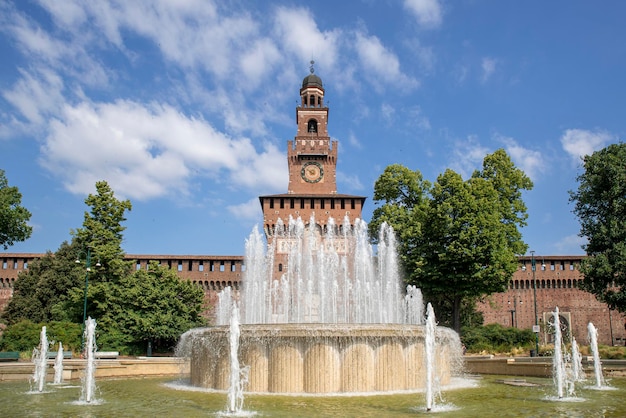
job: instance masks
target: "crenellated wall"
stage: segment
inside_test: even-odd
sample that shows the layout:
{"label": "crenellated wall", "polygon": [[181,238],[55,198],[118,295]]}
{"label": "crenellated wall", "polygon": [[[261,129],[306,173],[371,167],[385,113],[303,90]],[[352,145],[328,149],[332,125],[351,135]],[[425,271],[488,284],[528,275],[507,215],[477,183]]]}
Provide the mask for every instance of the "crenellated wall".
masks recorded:
{"label": "crenellated wall", "polygon": [[[583,278],[578,268],[583,256],[535,256],[534,277],[531,256],[521,256],[519,260],[519,268],[514,274],[507,291],[490,295],[478,307],[483,314],[485,324],[497,323],[522,329],[532,328],[535,322],[535,299],[537,308],[537,315],[542,331],[539,335],[541,344],[551,342],[551,335],[547,333],[545,324],[550,320],[551,313],[558,306],[561,313],[561,320],[566,322],[571,333],[580,344],[587,344],[587,324],[592,321],[598,330],[598,339],[601,344],[625,345],[626,341],[626,317],[618,312],[609,310],[606,304],[600,302],[591,294],[578,289],[576,284]],[[135,260],[135,269],[146,268],[151,259],[176,271],[181,278],[188,279],[203,289],[209,307],[215,306],[218,292],[228,286],[238,290],[245,273],[244,256],[161,255],[147,255],[127,254],[126,260]],[[26,270],[32,261],[45,255],[40,253],[0,253],[0,311],[4,308],[12,296],[14,284],[20,272]],[[210,308],[206,315],[213,315]]]}

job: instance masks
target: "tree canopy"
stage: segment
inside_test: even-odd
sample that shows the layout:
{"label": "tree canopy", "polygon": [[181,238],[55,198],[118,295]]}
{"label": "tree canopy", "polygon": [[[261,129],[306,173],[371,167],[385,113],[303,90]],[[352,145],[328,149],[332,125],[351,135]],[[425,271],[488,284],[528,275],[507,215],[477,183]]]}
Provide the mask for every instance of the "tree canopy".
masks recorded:
{"label": "tree canopy", "polygon": [[0,244],[5,250],[16,242],[24,241],[30,237],[32,233],[32,227],[27,224],[31,217],[31,213],[21,205],[22,196],[17,187],[9,187],[7,178],[4,170],[0,169]]}
{"label": "tree canopy", "polygon": [[204,296],[203,291],[189,282],[179,278],[175,271],[153,264],[146,270],[134,270],[132,261],[126,261],[122,248],[125,214],[132,207],[130,201],[117,199],[108,184],[102,181],[96,183],[96,194],[90,194],[84,202],[91,208],[85,212],[82,228],[71,231],[72,241],[63,243],[55,253],[48,253],[40,259],[32,262],[27,269],[20,274],[15,284],[14,294],[1,318],[10,326],[28,326],[55,321],[66,323],[82,324],[84,314],[97,320],[98,344],[100,348],[117,350],[123,353],[138,353],[146,349],[146,342],[152,342],[156,349],[170,350],[183,332],[204,322],[200,315]]}
{"label": "tree canopy", "polygon": [[526,248],[518,228],[525,225],[526,208],[521,198],[522,191],[532,188],[532,182],[522,171],[516,168],[504,150],[499,150],[484,158],[483,170],[477,171],[467,180],[451,170],[446,170],[432,185],[423,179],[421,173],[396,165],[389,166],[375,183],[374,200],[383,204],[374,211],[370,232],[386,221],[397,231],[400,256],[409,283],[418,286],[437,311],[437,318],[459,330],[461,325],[460,313],[463,306],[470,305],[479,298],[492,293],[505,290],[517,266],[517,255],[525,252]]}
{"label": "tree canopy", "polygon": [[579,236],[587,238],[588,242],[582,247],[589,256],[582,261],[580,269],[584,276],[581,288],[592,293],[600,300],[608,304],[612,308],[626,313],[626,144],[620,143],[611,145],[583,158],[584,172],[577,177],[579,184],[577,191],[570,191],[570,201],[575,203],[574,211],[580,222],[581,227]]}

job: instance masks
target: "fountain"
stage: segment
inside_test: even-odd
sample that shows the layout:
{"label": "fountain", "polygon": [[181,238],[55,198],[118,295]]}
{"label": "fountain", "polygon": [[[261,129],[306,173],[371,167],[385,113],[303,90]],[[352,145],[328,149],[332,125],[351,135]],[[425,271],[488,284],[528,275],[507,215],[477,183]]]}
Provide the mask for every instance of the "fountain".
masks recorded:
{"label": "fountain", "polygon": [[584,371],[582,364],[582,356],[580,353],[579,347],[575,338],[572,336],[571,353],[572,381],[577,382],[584,381],[586,377]]}
{"label": "fountain", "polygon": [[59,342],[59,345],[54,365],[54,370],[55,370],[53,383],[58,384],[62,383],[63,375],[63,347],[61,342]]}
{"label": "fountain", "polygon": [[243,392],[245,384],[247,380],[247,367],[241,368],[238,359],[239,350],[240,328],[239,323],[240,319],[239,308],[236,301],[232,302],[232,310],[229,333],[230,351],[230,385],[228,393],[227,413],[232,414],[240,414],[243,409],[243,403],[244,399]]}
{"label": "fountain", "polygon": [[[421,292],[411,285],[403,292],[397,260],[395,237],[391,228],[383,224],[380,231],[377,257],[369,242],[366,223],[359,220],[352,226],[347,218],[339,228],[331,218],[325,228],[308,228],[301,219],[290,219],[287,226],[278,221],[269,247],[255,227],[246,243],[246,269],[240,297],[241,314],[239,360],[250,367],[246,392],[331,394],[403,391],[414,391],[426,388],[424,361],[425,330]],[[231,371],[229,335],[230,300],[238,295],[229,288],[220,295],[217,309],[217,326],[193,330],[181,337],[181,345],[190,348],[190,382],[195,386],[223,390],[231,386],[229,378]],[[437,380],[446,385],[461,357],[461,345],[457,334],[449,329],[437,326],[434,333]],[[284,262],[286,266],[280,278],[273,277],[277,264]],[[312,216],[308,225],[317,225]]]}
{"label": "fountain", "polygon": [[553,313],[554,339],[553,370],[553,377],[557,391],[557,395],[559,399],[563,398],[567,390],[568,395],[572,395],[574,391],[574,386],[568,377],[567,368],[565,358],[565,353],[563,349],[562,337],[562,333],[560,325],[559,309],[556,307]]}
{"label": "fountain", "polygon": [[48,345],[49,345],[46,332],[46,326],[43,326],[40,333],[40,342],[38,347],[33,349],[32,361],[36,365],[32,379],[33,384],[35,385],[38,392],[43,392],[44,390],[46,379],[48,363]]}
{"label": "fountain", "polygon": [[94,398],[96,389],[95,378],[95,371],[96,367],[95,358],[95,353],[97,349],[95,338],[96,321],[89,316],[85,323],[84,340],[85,342],[84,353],[86,360],[86,364],[84,374],[82,378],[82,386],[80,402],[91,403],[95,400]]}
{"label": "fountain", "polygon": [[435,373],[434,359],[435,353],[435,331],[436,325],[434,312],[431,304],[428,302],[427,309],[426,334],[425,337],[425,353],[426,375],[426,386],[425,390],[426,404],[426,410],[431,411],[434,405]]}
{"label": "fountain", "polygon": [[588,335],[590,343],[590,347],[592,352],[594,365],[595,387],[598,388],[602,388],[604,382],[601,363],[598,349],[597,338],[597,330],[593,323],[589,322],[588,325]]}

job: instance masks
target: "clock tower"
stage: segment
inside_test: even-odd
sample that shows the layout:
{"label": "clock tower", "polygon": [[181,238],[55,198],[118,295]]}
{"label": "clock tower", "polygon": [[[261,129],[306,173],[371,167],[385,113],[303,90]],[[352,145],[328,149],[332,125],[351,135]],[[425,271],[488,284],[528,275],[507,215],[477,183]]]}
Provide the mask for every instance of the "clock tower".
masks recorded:
{"label": "clock tower", "polygon": [[288,142],[288,157],[289,177],[288,194],[337,194],[336,176],[337,141],[331,141],[328,132],[328,121],[329,109],[324,103],[324,90],[321,78],[314,74],[313,68],[311,68],[311,74],[304,78],[300,92],[300,105],[296,109],[297,134],[294,140]]}
{"label": "clock tower", "polygon": [[[309,74],[304,78],[300,90],[300,103],[296,108],[297,133],[294,139],[287,142],[287,160],[289,172],[289,180],[287,193],[259,197],[263,212],[265,233],[269,244],[273,243],[274,236],[277,224],[288,225],[290,216],[294,219],[301,218],[308,228],[316,227],[322,235],[326,231],[329,218],[333,218],[336,225],[342,225],[347,216],[352,226],[356,218],[360,219],[365,197],[337,193],[336,171],[338,142],[330,138],[328,130],[329,109],[324,102],[325,92],[321,78],[314,73],[313,64]],[[275,245],[277,255],[280,254],[280,245]],[[315,219],[315,225],[310,225],[310,219]]]}

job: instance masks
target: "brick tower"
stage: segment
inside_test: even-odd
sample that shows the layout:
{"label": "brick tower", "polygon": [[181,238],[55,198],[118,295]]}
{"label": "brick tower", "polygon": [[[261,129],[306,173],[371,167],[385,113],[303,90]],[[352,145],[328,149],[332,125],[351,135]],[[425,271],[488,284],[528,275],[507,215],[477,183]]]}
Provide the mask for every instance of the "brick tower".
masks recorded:
{"label": "brick tower", "polygon": [[[314,214],[316,226],[321,233],[325,231],[329,217],[335,218],[336,224],[341,224],[347,215],[352,226],[356,218],[361,218],[361,212],[366,197],[338,194],[336,182],[337,141],[331,139],[328,133],[329,108],[324,104],[324,90],[321,78],[314,73],[313,65],[311,65],[310,74],[304,78],[300,91],[301,103],[296,108],[297,133],[294,139],[288,141],[287,159],[289,171],[288,193],[259,197],[263,212],[264,230],[268,243],[273,243],[275,228],[279,218],[287,225],[291,215],[294,219],[301,218],[310,229],[309,220]],[[280,242],[276,242],[276,268],[281,270],[280,257],[283,252]]]}

